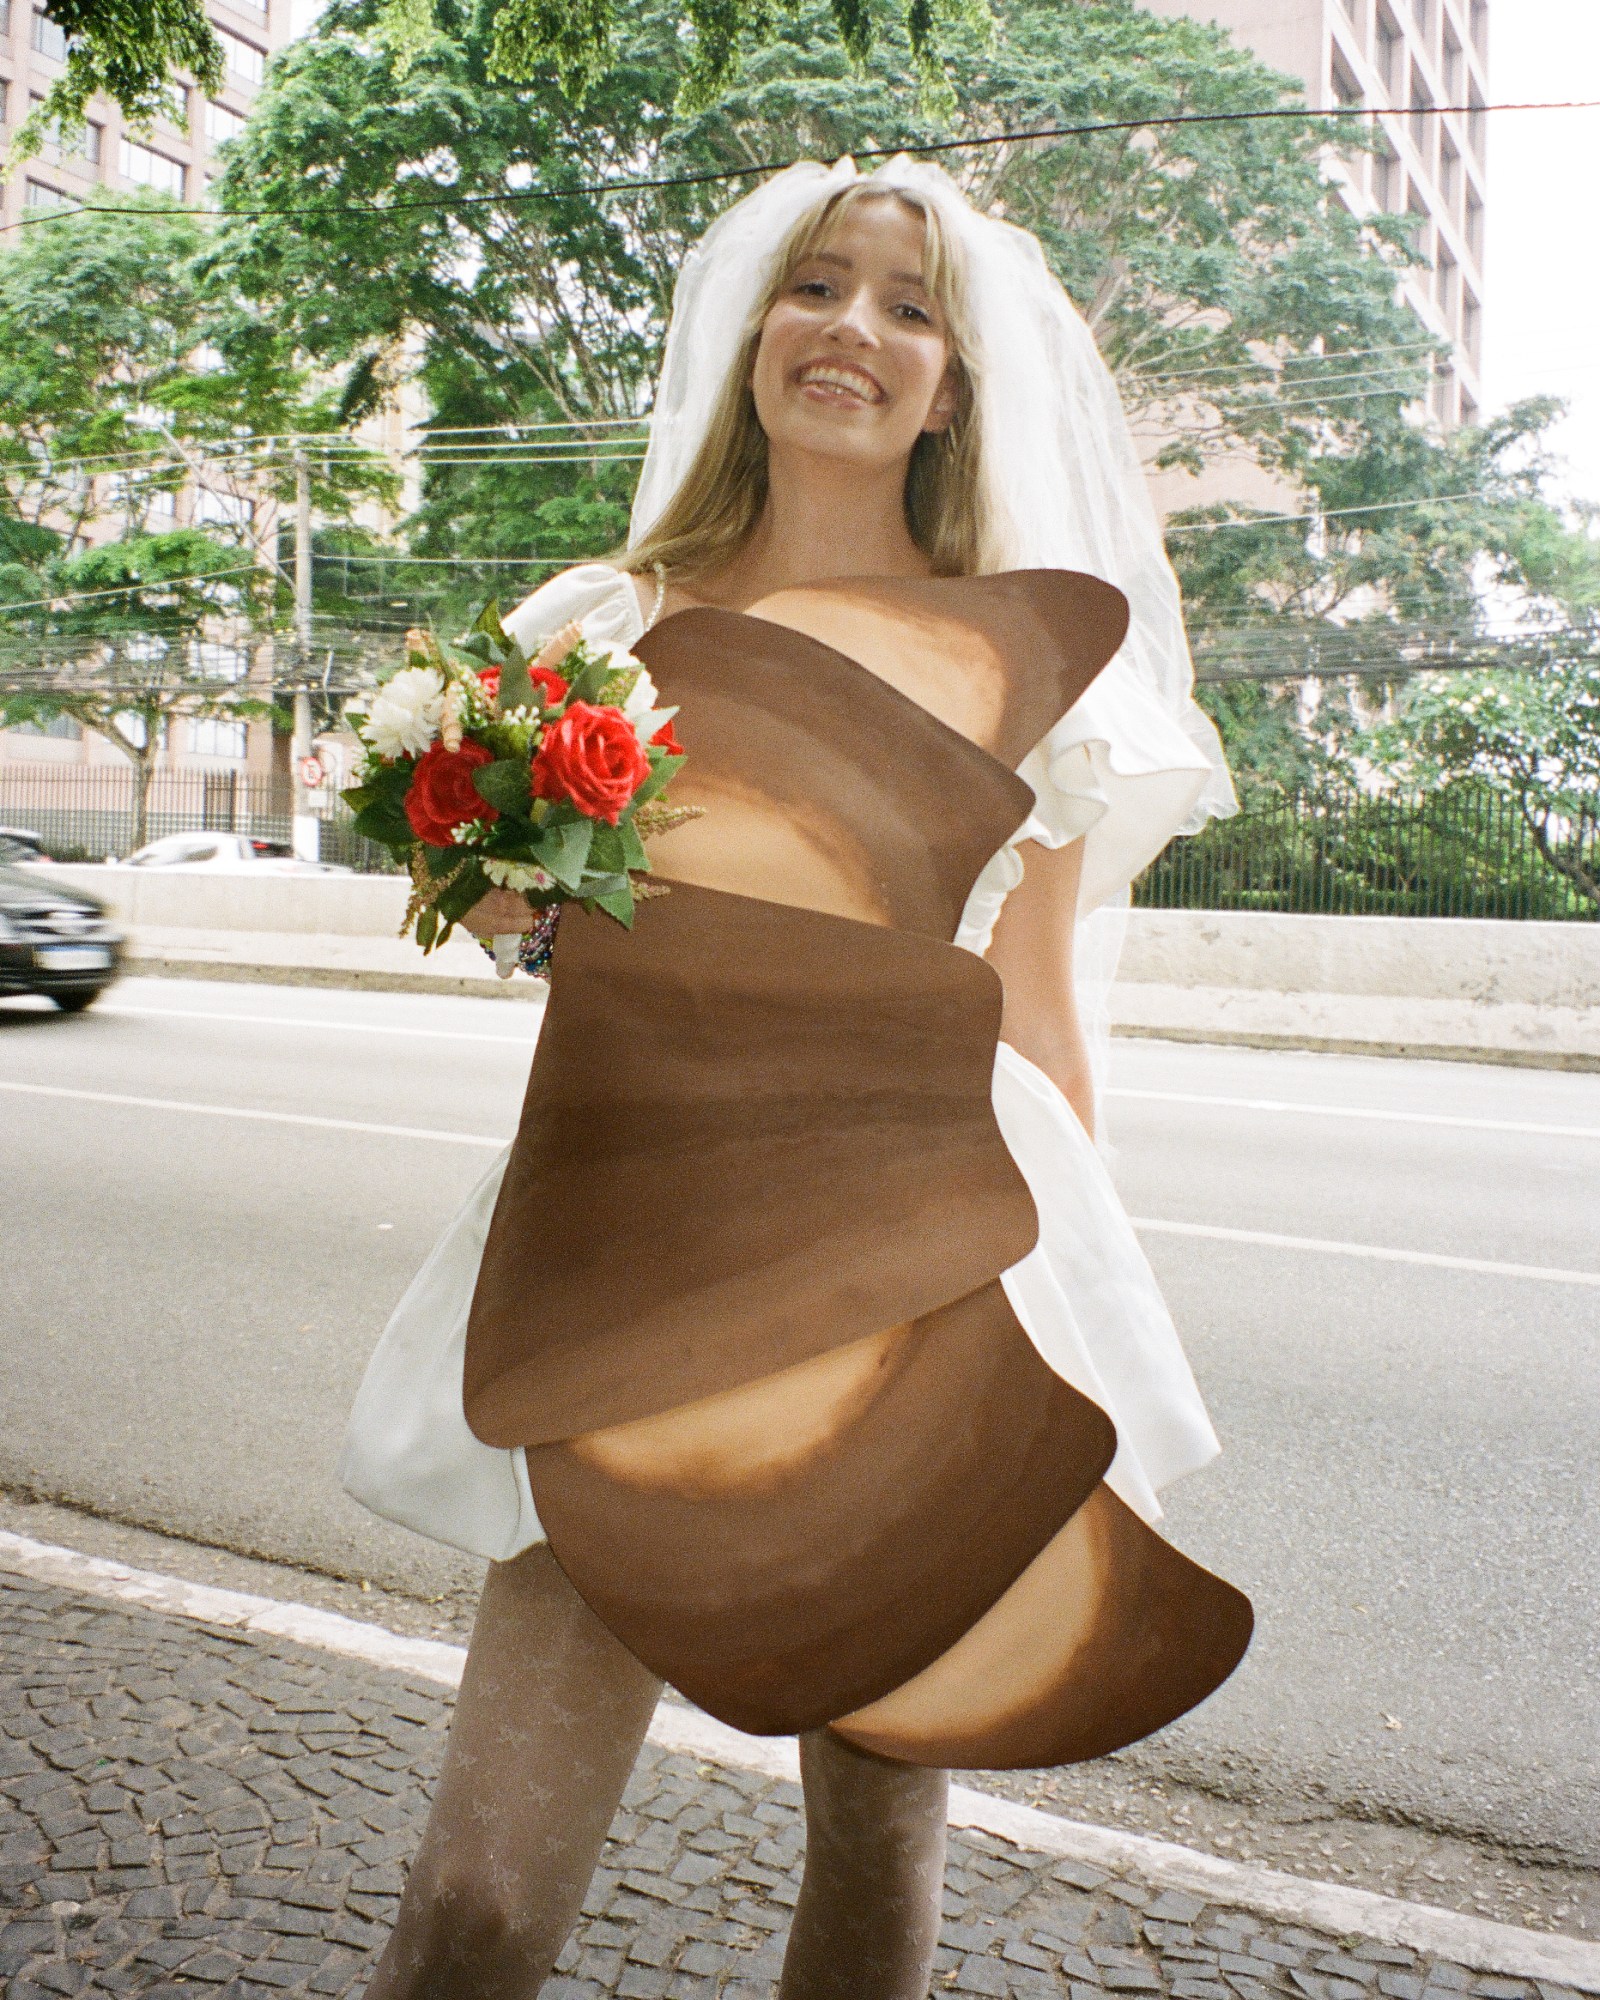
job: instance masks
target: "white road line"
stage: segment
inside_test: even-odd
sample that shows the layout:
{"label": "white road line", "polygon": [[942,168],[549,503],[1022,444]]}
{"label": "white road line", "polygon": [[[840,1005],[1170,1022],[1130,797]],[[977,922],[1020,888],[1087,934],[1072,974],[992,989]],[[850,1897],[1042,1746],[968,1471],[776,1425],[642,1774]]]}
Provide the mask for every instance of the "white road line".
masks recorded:
{"label": "white road line", "polygon": [[1492,1119],[1258,1098],[1110,1086],[1105,1094],[1114,1098],[1237,1109],[1257,1112],[1354,1119],[1599,1141],[1600,1127],[1554,1125],[1535,1122]]}
{"label": "white road line", "polygon": [[1140,1232],[1219,1240],[1269,1247],[1435,1267],[1484,1274],[1600,1288],[1600,1273],[1472,1258],[1439,1253],[1163,1219],[1132,1217],[1133,1226]]}
{"label": "white road line", "polygon": [[[1600,1273],[1475,1259],[1444,1254],[1163,1219],[1133,1217],[1134,1228],[1149,1233],[1185,1236],[1429,1266],[1581,1286],[1600,1287]],[[496,1150],[509,1143],[505,1138],[276,1111],[0,1080],[0,1091],[55,1099],[204,1116],[227,1118]]]}
{"label": "white road line", "polygon": [[[1251,1910],[1331,1934],[1371,1938],[1502,1977],[1535,1979],[1586,1992],[1600,1992],[1600,1946],[1586,1940],[1543,1933],[1219,1857],[1152,1837],[1078,1822],[955,1784],[949,1793],[949,1823],[989,1833],[1023,1851],[1060,1857],[1196,1895],[1209,1904]],[[403,1635],[317,1607],[217,1588],[0,1531],[0,1569],[38,1583],[135,1606],[145,1611],[286,1641],[452,1688],[459,1685],[466,1654],[460,1646]],[[650,1741],[675,1754],[791,1780],[799,1774],[794,1739],[749,1737],[691,1707],[663,1699],[649,1727]]]}
{"label": "white road line", "polygon": [[182,1021],[192,1020],[285,1029],[304,1029],[389,1035],[443,1040],[453,1042],[491,1044],[533,1049],[537,1037],[437,1029],[384,1023],[347,1021],[309,1017],[281,1017],[233,1012],[142,1007],[102,1001],[95,1008],[95,1016],[111,1015]]}
{"label": "white road line", "polygon": [[419,1140],[485,1149],[500,1149],[509,1142],[505,1138],[276,1111],[8,1081],[0,1081],[0,1091],[57,1099],[204,1116],[228,1118],[393,1138]]}

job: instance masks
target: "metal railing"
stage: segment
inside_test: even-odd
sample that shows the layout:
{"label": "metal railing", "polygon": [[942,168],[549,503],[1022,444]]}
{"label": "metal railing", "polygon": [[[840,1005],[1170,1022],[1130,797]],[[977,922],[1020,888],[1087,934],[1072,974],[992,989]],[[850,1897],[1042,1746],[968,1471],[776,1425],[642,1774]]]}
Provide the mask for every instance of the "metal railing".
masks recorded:
{"label": "metal railing", "polygon": [[[1256,803],[1232,820],[1212,822],[1200,835],[1174,839],[1135,885],[1134,902],[1144,907],[1580,920],[1600,920],[1600,900],[1547,861],[1512,800],[1480,786],[1462,785],[1419,799],[1374,797],[1351,788],[1329,785]],[[124,858],[133,849],[135,774],[120,766],[59,766],[0,762],[0,824],[36,831],[56,859]],[[262,777],[232,769],[158,771],[149,800],[148,839],[194,830],[234,831],[286,842],[292,835],[292,792],[288,776]],[[322,807],[321,858],[369,873],[395,872],[388,851],[353,833],[348,810],[336,795]],[[1560,828],[1559,855],[1600,884],[1600,810]]]}
{"label": "metal railing", "polygon": [[[1234,819],[1213,822],[1198,836],[1174,839],[1135,885],[1133,902],[1143,907],[1560,920],[1600,920],[1600,895],[1585,889],[1544,856],[1514,801],[1481,785],[1463,784],[1419,798],[1375,796],[1333,784],[1252,804]],[[1600,811],[1590,811],[1557,829],[1552,843],[1562,859],[1600,886]]]}
{"label": "metal railing", "polygon": [[[0,825],[36,832],[53,858],[64,860],[124,859],[133,850],[136,818],[136,779],[130,766],[55,766],[0,762]],[[187,768],[157,771],[148,802],[147,841],[180,831],[230,831],[288,843],[293,832],[293,791],[288,775],[265,777],[230,769]],[[352,832],[348,808],[335,795],[321,812],[320,849],[322,859],[370,874],[395,871],[388,851]]]}

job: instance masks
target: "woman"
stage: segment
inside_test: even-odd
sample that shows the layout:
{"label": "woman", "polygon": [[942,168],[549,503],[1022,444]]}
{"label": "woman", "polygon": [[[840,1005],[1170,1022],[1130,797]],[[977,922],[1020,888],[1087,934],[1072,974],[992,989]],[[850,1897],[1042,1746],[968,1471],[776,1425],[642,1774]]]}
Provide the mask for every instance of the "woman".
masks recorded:
{"label": "woman", "polygon": [[[643,651],[657,677],[691,672],[729,635],[803,677],[935,634],[942,606],[957,606],[943,682],[914,712],[892,695],[887,752],[924,736],[958,773],[981,690],[963,683],[962,586],[937,583],[1046,565],[1088,572],[1076,602],[1105,609],[1104,577],[1126,594],[1133,621],[1118,656],[1019,763],[1035,803],[966,894],[953,942],[986,957],[1003,982],[1002,1044],[975,1039],[1012,1180],[1027,1223],[986,1290],[1017,1335],[1029,1398],[1060,1401],[1083,1444],[1086,1483],[1050,1521],[1100,1514],[1166,1578],[1155,1489],[1210,1458],[1218,1447],[1150,1274],[1094,1150],[1094,1040],[1082,1024],[1073,944],[1177,828],[1232,805],[1219,746],[1192,702],[1176,592],[1110,378],[1030,237],[977,215],[938,171],[899,160],[863,180],[850,165],[792,168],[724,215],[684,266],[627,553],[556,577],[507,622],[526,646],[577,618],[590,641]],[[468,1309],[506,1253],[502,1161],[470,1199],[397,1311],[358,1398],[343,1470],[351,1491],[387,1516],[492,1559],[432,1816],[370,1998],[535,1995],[569,1932],[661,1687],[651,1673],[584,1600],[610,1603],[569,1501],[546,1445],[481,1443],[462,1412]],[[801,1730],[809,1851],[780,1991],[784,2000],[909,2000],[926,1993],[939,1922],[946,1786],[938,1745],[1051,1742],[1067,1758],[1158,1725],[1123,1715],[1053,1735],[918,1733],[926,1713],[872,1693],[933,1685],[953,1652],[930,1639],[912,1664],[795,1709],[839,1722]],[[1227,1627],[1194,1685],[1164,1698],[1160,1719],[1199,1698],[1232,1666],[1248,1624],[1234,1593],[1184,1598],[1197,1571],[1172,1554],[1187,1616]],[[696,883],[693,842],[660,841],[662,871]],[[1003,825],[1014,779],[973,749],[974,783],[991,772]],[[972,962],[932,942],[907,948],[938,976]],[[696,768],[695,717],[710,732],[715,678],[682,717]],[[981,1599],[1009,1605],[1026,1550]],[[657,906],[691,920],[700,907],[687,887]],[[500,1247],[478,1271],[497,1198]],[[1072,683],[1076,693],[1117,643],[1115,635]],[[623,1590],[608,1622],[633,1634]],[[838,936],[883,943],[860,922]]]}

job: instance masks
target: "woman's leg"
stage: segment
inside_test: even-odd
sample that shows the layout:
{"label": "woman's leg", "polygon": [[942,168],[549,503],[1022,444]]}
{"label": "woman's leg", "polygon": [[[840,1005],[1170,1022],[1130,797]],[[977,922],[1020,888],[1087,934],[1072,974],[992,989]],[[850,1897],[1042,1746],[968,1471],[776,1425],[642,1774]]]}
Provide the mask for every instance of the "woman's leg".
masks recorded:
{"label": "woman's leg", "polygon": [[534,2000],[573,1925],[655,1705],[661,1685],[611,1635],[575,1592],[545,1545],[492,1568],[483,1592],[431,1814],[412,1867],[393,1936],[367,1990],[366,2000]]}
{"label": "woman's leg", "polygon": [[808,1828],[804,1874],[784,1964],[778,2000],[926,2000],[941,1917],[948,1790],[948,1774],[895,1762],[855,1748],[825,1729],[799,1739]]}

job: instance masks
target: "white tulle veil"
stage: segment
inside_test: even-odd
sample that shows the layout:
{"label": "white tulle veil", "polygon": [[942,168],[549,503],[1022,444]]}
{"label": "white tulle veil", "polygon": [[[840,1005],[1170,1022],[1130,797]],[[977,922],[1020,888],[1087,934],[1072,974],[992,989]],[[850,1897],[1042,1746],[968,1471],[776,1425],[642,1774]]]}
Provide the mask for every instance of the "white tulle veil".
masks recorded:
{"label": "white tulle veil", "polygon": [[636,542],[658,520],[692,464],[786,237],[804,214],[847,185],[906,190],[934,208],[965,258],[987,497],[1008,549],[1005,566],[1079,569],[1116,584],[1129,600],[1132,625],[1121,657],[1205,753],[1214,768],[1185,832],[1236,806],[1216,730],[1192,700],[1193,675],[1178,590],[1118,393],[1088,326],[1048,266],[1033,235],[977,211],[942,169],[901,155],[863,176],[851,161],[798,164],[776,175],[719,217],[686,257],[678,279],[647,451],[632,510],[631,539]]}

